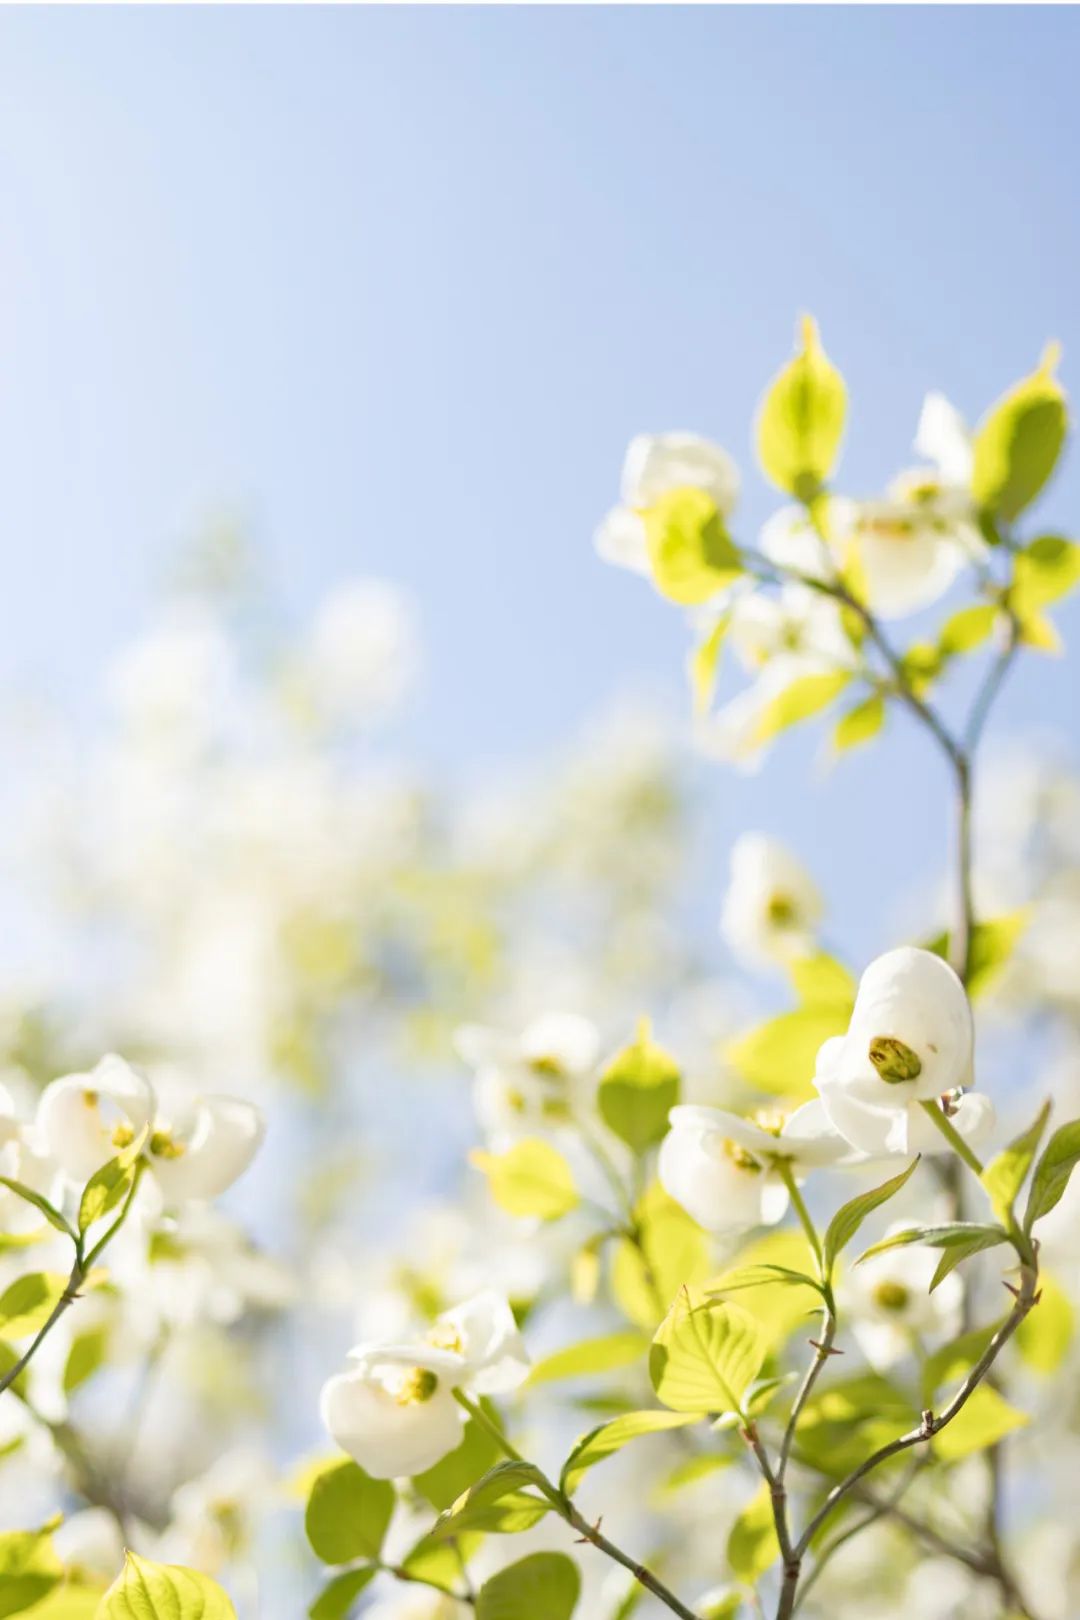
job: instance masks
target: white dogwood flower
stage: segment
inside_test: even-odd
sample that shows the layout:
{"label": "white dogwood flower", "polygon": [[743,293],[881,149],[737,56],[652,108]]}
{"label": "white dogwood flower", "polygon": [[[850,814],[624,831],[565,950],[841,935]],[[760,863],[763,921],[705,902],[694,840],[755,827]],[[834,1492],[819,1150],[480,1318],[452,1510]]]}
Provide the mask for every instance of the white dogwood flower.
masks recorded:
{"label": "white dogwood flower", "polygon": [[325,1383],[321,1399],[322,1421],[333,1439],[374,1478],[401,1478],[424,1472],[459,1444],[465,1413],[453,1395],[456,1388],[475,1395],[504,1393],[519,1386],[528,1375],[528,1360],[511,1309],[505,1300],[488,1291],[440,1316],[423,1339],[408,1343],[359,1345],[349,1353],[349,1369]]}
{"label": "white dogwood flower", "polygon": [[663,1187],[702,1227],[714,1232],[734,1232],[761,1224],[772,1225],[784,1218],[790,1195],[778,1166],[783,1162],[798,1180],[810,1169],[854,1160],[851,1147],[835,1130],[816,1099],[797,1108],[790,1116],[764,1113],[751,1120],[717,1108],[681,1105],[670,1111],[670,1130],[660,1147],[658,1174]]}
{"label": "white dogwood flower", "polygon": [[[43,1148],[39,1133],[19,1119],[13,1100],[5,1087],[0,1083],[0,1177],[13,1181],[51,1200],[58,1177],[56,1165]],[[41,1216],[32,1204],[5,1186],[0,1186],[0,1229],[11,1232],[24,1230],[41,1224]]]}
{"label": "white dogwood flower", "polygon": [[946,1098],[946,1109],[961,1134],[985,1134],[993,1115],[988,1099],[952,1096],[972,1082],[973,1026],[970,1006],[964,987],[952,968],[933,952],[905,946],[878,957],[863,973],[847,1034],[826,1041],[818,1054],[815,1083],[832,1124],[855,1147],[868,1155],[907,1154],[929,1147],[934,1127],[921,1108],[921,1102]]}
{"label": "white dogwood flower", "polygon": [[[841,1288],[841,1307],[850,1315],[856,1339],[871,1365],[881,1370],[893,1365],[925,1338],[951,1336],[958,1330],[962,1283],[957,1272],[950,1273],[931,1294],[930,1285],[940,1258],[938,1251],[916,1245],[905,1245],[873,1256],[846,1271]],[[890,1235],[901,1228],[891,1227]]]}
{"label": "white dogwood flower", "polygon": [[261,1111],[248,1102],[225,1096],[191,1096],[172,1086],[160,1098],[146,1076],[114,1053],[103,1058],[91,1073],[69,1075],[47,1085],[38,1105],[36,1129],[44,1149],[69,1179],[80,1184],[146,1132],[145,1156],[166,1204],[216,1197],[232,1185],[250,1164],[263,1138],[265,1126]]}
{"label": "white dogwood flower", "polygon": [[575,1088],[593,1072],[599,1053],[599,1033],[590,1021],[576,1014],[547,1014],[527,1024],[520,1035],[512,1035],[481,1025],[463,1025],[455,1032],[454,1043],[459,1056],[474,1070],[473,1103],[478,1122],[488,1142],[504,1143],[566,1119]]}
{"label": "white dogwood flower", "polygon": [[595,546],[602,559],[649,576],[650,569],[645,527],[639,514],[674,489],[692,487],[704,490],[715,502],[721,517],[729,516],[737,503],[740,485],[738,469],[726,451],[701,436],[686,432],[636,435],[627,449],[621,480],[621,503],[608,513],[595,534]]}
{"label": "white dogwood flower", "polygon": [[824,908],[821,893],[806,870],[785,845],[761,832],[742,833],[731,849],[729,885],[723,903],[720,926],[725,939],[737,953],[755,962],[781,960],[810,951]]}

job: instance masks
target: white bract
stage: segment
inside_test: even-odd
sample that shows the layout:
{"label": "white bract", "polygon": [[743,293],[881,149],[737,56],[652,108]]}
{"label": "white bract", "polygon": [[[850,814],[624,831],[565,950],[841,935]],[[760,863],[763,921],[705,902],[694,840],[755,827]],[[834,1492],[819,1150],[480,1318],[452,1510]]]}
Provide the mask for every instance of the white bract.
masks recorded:
{"label": "white bract", "polygon": [[145,1133],[145,1156],[166,1204],[217,1197],[236,1181],[252,1161],[265,1133],[263,1115],[254,1105],[228,1096],[191,1096],[172,1086],[159,1098],[147,1077],[114,1053],[103,1058],[90,1073],[69,1075],[47,1085],[38,1105],[36,1129],[44,1149],[71,1181],[80,1184]]}
{"label": "white bract", "polygon": [[921,1108],[921,1102],[946,1098],[946,1109],[961,1134],[983,1135],[993,1118],[988,1099],[951,1095],[972,1082],[973,1026],[968,996],[953,969],[933,952],[904,946],[876,959],[863,974],[847,1034],[826,1041],[818,1054],[815,1083],[832,1124],[855,1148],[869,1155],[898,1154],[935,1150],[934,1127]]}
{"label": "white bract", "polygon": [[474,1070],[473,1101],[477,1119],[486,1138],[492,1143],[508,1143],[521,1136],[567,1119],[575,1088],[594,1071],[599,1052],[599,1034],[592,1022],[575,1014],[548,1014],[529,1023],[518,1037],[481,1025],[464,1025],[456,1031],[454,1041],[459,1056]]}
{"label": "white bract", "polygon": [[625,458],[620,486],[621,502],[606,515],[595,535],[596,550],[604,560],[648,576],[650,569],[645,527],[639,514],[672,490],[688,487],[703,489],[714,500],[722,518],[729,515],[737,503],[740,484],[738,469],[726,451],[706,439],[689,432],[671,432],[654,435],[641,433],[630,442]]}
{"label": "white bract", "polygon": [[489,1291],[441,1315],[423,1338],[406,1344],[360,1344],[349,1353],[349,1370],[330,1379],[323,1388],[321,1403],[322,1420],[335,1442],[376,1479],[413,1476],[431,1467],[459,1444],[466,1415],[454,1396],[455,1388],[477,1395],[504,1393],[519,1386],[528,1375],[528,1358],[509,1303]]}
{"label": "white bract", "polygon": [[[930,1286],[941,1255],[924,1246],[910,1245],[884,1251],[849,1269],[842,1281],[841,1308],[850,1312],[856,1339],[870,1363],[879,1369],[893,1365],[925,1338],[950,1335],[958,1330],[962,1283],[957,1272],[950,1273],[931,1294]],[[901,1228],[891,1227],[890,1235]]]}
{"label": "white bract", "polygon": [[797,1180],[811,1169],[855,1160],[849,1144],[833,1128],[817,1100],[801,1105],[790,1116],[763,1114],[752,1120],[711,1107],[679,1106],[670,1111],[670,1130],[660,1148],[658,1172],[662,1186],[702,1227],[714,1232],[737,1232],[760,1224],[773,1225],[784,1217],[790,1197],[779,1167],[782,1163]]}
{"label": "white bract", "polygon": [[[38,1133],[19,1119],[13,1100],[4,1086],[0,1084],[0,1177],[20,1184],[45,1197],[51,1197],[57,1177],[57,1167],[43,1149]],[[0,1230],[12,1232],[39,1225],[42,1217],[32,1204],[7,1187],[0,1185]]]}
{"label": "white bract", "polygon": [[720,929],[735,952],[754,961],[788,960],[793,955],[806,954],[813,946],[815,929],[824,911],[822,895],[806,870],[786,846],[761,832],[741,834],[731,849],[729,886],[723,902]]}

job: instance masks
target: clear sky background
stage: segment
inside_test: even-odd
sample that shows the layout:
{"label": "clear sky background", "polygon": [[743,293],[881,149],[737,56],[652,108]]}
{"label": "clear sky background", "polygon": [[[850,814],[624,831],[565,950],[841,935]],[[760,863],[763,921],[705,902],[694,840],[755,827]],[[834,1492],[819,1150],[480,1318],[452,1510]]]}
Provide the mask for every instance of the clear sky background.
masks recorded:
{"label": "clear sky background", "polygon": [[[1080,389],[1078,13],[1071,8],[5,10],[0,17],[0,521],[4,552],[0,686],[43,684],[82,712],[109,651],[141,625],[177,539],[222,506],[250,515],[284,597],[300,614],[335,580],[354,571],[389,575],[415,592],[423,618],[430,676],[404,741],[434,768],[483,772],[555,747],[627,686],[670,693],[678,708],[685,633],[677,611],[594,557],[590,531],[615,494],[624,444],[640,428],[693,427],[729,445],[748,473],[741,528],[750,535],[775,503],[750,465],[749,424],[759,390],[790,351],[797,311],[811,309],[849,382],[854,411],[843,482],[869,493],[906,462],[923,391],[940,386],[971,416],[1035,362],[1047,336],[1065,342],[1064,378]],[[812,745],[796,738],[754,780],[703,768],[717,872],[732,833],[755,823],[784,833],[837,890],[838,933],[868,949],[920,864],[943,857],[942,776],[902,727],[894,769],[853,761],[811,795]],[[1077,731],[1074,670],[1043,662],[1013,683],[1001,712],[1010,729]],[[1043,504],[1047,525],[1076,525],[1077,458]]]}

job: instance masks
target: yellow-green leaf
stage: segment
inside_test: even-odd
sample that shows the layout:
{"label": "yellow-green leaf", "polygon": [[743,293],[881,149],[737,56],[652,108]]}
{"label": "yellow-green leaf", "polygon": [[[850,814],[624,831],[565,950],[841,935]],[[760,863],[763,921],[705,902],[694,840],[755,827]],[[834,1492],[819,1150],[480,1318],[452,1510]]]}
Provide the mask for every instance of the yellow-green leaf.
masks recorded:
{"label": "yellow-green leaf", "polygon": [[974,651],[989,639],[1000,616],[1000,610],[995,604],[985,603],[963,608],[952,615],[946,622],[939,635],[939,648],[947,657]]}
{"label": "yellow-green leaf", "polygon": [[207,1576],[192,1570],[176,1566],[153,1563],[128,1551],[123,1571],[103,1597],[97,1620],[236,1620],[236,1611],[223,1589]]}
{"label": "yellow-green leaf", "polygon": [[1075,1327],[1075,1311],[1067,1293],[1052,1275],[1040,1269],[1038,1303],[1022,1322],[1015,1335],[1015,1342],[1024,1361],[1037,1372],[1045,1376],[1055,1373],[1062,1364],[1072,1341]]}
{"label": "yellow-green leaf", "polygon": [[514,1216],[556,1220],[577,1207],[579,1197],[571,1169],[565,1158],[553,1146],[539,1138],[530,1138],[517,1143],[500,1155],[476,1150],[471,1156],[472,1161],[487,1176],[493,1199]]}
{"label": "yellow-green leaf", "polygon": [[699,716],[708,712],[716,687],[721,653],[731,620],[730,614],[721,614],[702,641],[693,648],[689,657],[687,669],[692,693],[694,713]]}
{"label": "yellow-green leaf", "polygon": [[831,473],[837,458],[846,418],[846,390],[842,377],[824,353],[814,321],[806,316],[801,323],[801,347],[792,361],[778,375],[765,394],[756,423],[757,449],[763,470],[774,484],[809,505]]}
{"label": "yellow-green leaf", "polygon": [[743,571],[739,554],[726,530],[714,499],[704,491],[690,485],[669,491],[640,514],[645,527],[652,578],[660,593],[682,605],[700,605],[727,588]]}
{"label": "yellow-green leaf", "polygon": [[984,1169],[980,1178],[990,1197],[995,1215],[1005,1223],[1011,1215],[1014,1203],[1026,1178],[1049,1118],[1051,1105],[1048,1100],[1042,1108],[1031,1126],[1006,1146]]}
{"label": "yellow-green leaf", "polygon": [[751,1382],[757,1377],[766,1353],[765,1337],[757,1321],[745,1310],[728,1302],[693,1305],[685,1289],[679,1295],[657,1332],[650,1354],[650,1375],[657,1397],[674,1411],[721,1414],[739,1412]]}
{"label": "yellow-green leaf", "polygon": [[476,1599],[476,1620],[542,1620],[569,1620],[576,1606],[580,1590],[580,1576],[576,1565],[566,1555],[557,1553],[536,1553],[499,1571],[484,1584]]}
{"label": "yellow-green leaf", "polygon": [[1080,546],[1062,536],[1044,535],[1034,540],[1016,555],[1014,562],[1014,575],[1010,598],[1012,606],[1022,616],[1033,613],[1059,600],[1080,584]]}
{"label": "yellow-green leaf", "polygon": [[835,958],[824,952],[794,958],[789,964],[789,971],[793,986],[800,1001],[807,1006],[843,1008],[847,1017],[853,1007],[856,988],[855,980],[849,970]]}
{"label": "yellow-green leaf", "polygon": [[851,1005],[836,1004],[832,1006],[805,1006],[770,1020],[731,1045],[726,1052],[728,1060],[748,1083],[760,1090],[795,1100],[803,1100],[813,1095],[813,1078],[817,1054],[824,1041],[846,1031],[851,1011]]}
{"label": "yellow-green leaf", "polygon": [[586,1471],[616,1452],[633,1439],[683,1426],[698,1419],[696,1413],[651,1410],[626,1413],[596,1428],[577,1441],[562,1469],[560,1487],[569,1494],[573,1494]]}
{"label": "yellow-green leaf", "polygon": [[324,1563],[334,1565],[347,1563],[362,1558],[377,1558],[393,1512],[396,1497],[389,1481],[372,1479],[353,1461],[345,1461],[323,1472],[314,1481],[305,1511],[305,1531],[313,1550]]}
{"label": "yellow-green leaf", "polygon": [[63,1576],[63,1567],[53,1547],[51,1531],[58,1519],[51,1526],[32,1531],[16,1531],[0,1534],[0,1616],[19,1614],[42,1602],[57,1585]]}
{"label": "yellow-green leaf", "polygon": [[769,1486],[763,1482],[747,1506],[736,1519],[729,1534],[727,1546],[727,1560],[733,1574],[746,1585],[753,1586],[778,1558],[779,1550]]}
{"label": "yellow-green leaf", "polygon": [[1066,397],[1054,374],[1059,352],[1056,345],[1049,345],[1037,370],[1006,393],[990,410],[976,432],[974,451],[973,493],[980,508],[1011,523],[1034,499],[1052,476],[1063,446],[1067,429]]}
{"label": "yellow-green leaf", "polygon": [[746,745],[748,752],[758,748],[793,726],[816,716],[825,710],[852,681],[852,671],[836,670],[804,675],[796,678],[765,703],[757,716]]}
{"label": "yellow-green leaf", "polygon": [[652,1184],[634,1209],[638,1243],[623,1238],[616,1245],[613,1258],[611,1284],[615,1300],[630,1320],[652,1333],[681,1288],[702,1281],[710,1269],[709,1238],[691,1217],[663,1191],[657,1182]]}
{"label": "yellow-green leaf", "polygon": [[615,1370],[635,1363],[642,1357],[648,1347],[649,1341],[642,1333],[631,1329],[579,1342],[546,1356],[534,1365],[529,1380],[530,1386]]}
{"label": "yellow-green leaf", "polygon": [[838,753],[847,752],[872,740],[883,728],[886,716],[886,705],[882,694],[875,693],[846,711],[836,723],[832,739],[834,750]]}
{"label": "yellow-green leaf", "polygon": [[977,1387],[960,1411],[933,1439],[932,1448],[941,1461],[954,1462],[996,1444],[1007,1434],[1029,1421],[1026,1415],[1010,1405],[998,1391],[985,1382]]}
{"label": "yellow-green leaf", "polygon": [[38,1272],[24,1275],[12,1282],[0,1297],[0,1333],[6,1338],[17,1339],[38,1331],[50,1316],[68,1285],[69,1278],[63,1274]]}
{"label": "yellow-green leaf", "polygon": [[667,1131],[669,1111],[678,1103],[680,1090],[680,1070],[675,1060],[651,1039],[647,1022],[643,1021],[638,1038],[615,1055],[601,1076],[597,1094],[597,1107],[606,1125],[636,1153],[641,1154],[661,1140]]}

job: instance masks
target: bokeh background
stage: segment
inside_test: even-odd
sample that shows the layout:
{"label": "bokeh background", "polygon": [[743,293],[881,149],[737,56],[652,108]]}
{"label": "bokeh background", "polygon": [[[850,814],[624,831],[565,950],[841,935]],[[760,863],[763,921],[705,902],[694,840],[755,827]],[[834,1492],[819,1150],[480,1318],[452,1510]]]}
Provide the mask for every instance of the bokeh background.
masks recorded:
{"label": "bokeh background", "polygon": [[[825,770],[815,727],[783,740],[759,775],[735,773],[694,751],[684,670],[686,625],[643,581],[602,564],[591,545],[633,433],[687,427],[725,444],[745,472],[735,532],[750,538],[778,503],[753,468],[750,421],[762,388],[790,352],[797,314],[812,310],[851,393],[842,487],[869,496],[906,465],[924,392],[938,387],[972,420],[1058,337],[1068,386],[1080,351],[1077,60],[1080,20],[1072,8],[780,8],[457,8],[9,11],[0,14],[0,515],[5,573],[1,605],[0,1066],[27,1089],[111,1046],[261,1100],[272,1122],[264,1158],[228,1207],[283,1269],[273,1276],[210,1247],[190,1297],[225,1267],[232,1295],[177,1331],[178,1351],[139,1408],[155,1443],[134,1478],[157,1548],[229,1572],[242,1614],[285,1620],[313,1590],[295,1526],[250,1531],[264,1585],[197,1541],[209,1497],[199,1484],[228,1440],[224,1489],[258,1507],[253,1482],[317,1449],[317,1388],[355,1334],[418,1293],[424,1268],[463,1288],[490,1273],[525,1294],[520,1243],[485,1216],[485,1256],[439,1201],[470,1184],[464,1156],[478,1134],[450,1032],[467,1017],[511,1026],[554,1005],[595,1017],[609,1045],[649,1009],[705,1080],[719,1084],[716,1043],[788,996],[783,980],[740,977],[716,927],[732,839],[749,826],[782,836],[828,892],[827,942],[851,963],[938,922],[950,829],[941,764],[902,715],[890,721],[887,770],[876,748]],[[1076,894],[1075,784],[1047,783],[1018,754],[1067,769],[1079,734],[1074,664],[1031,655],[1012,678],[995,716],[986,893],[1010,905],[1070,863]],[[1053,915],[1028,970],[1075,1037],[1074,900]],[[1072,535],[1080,478],[1073,456],[1039,507],[1039,526]],[[25,1517],[29,1475],[8,1472],[0,1512]],[[160,1299],[127,1335],[150,1347],[170,1307]],[[81,1413],[106,1454],[114,1440],[89,1387]],[[535,1329],[538,1344],[565,1336],[557,1311]],[[1054,614],[1067,642],[1080,628],[1076,605]],[[996,1063],[1008,1089],[1010,1036],[1000,1035]],[[1052,849],[1031,854],[1036,820]],[[56,1484],[42,1466],[42,1512]],[[1042,1023],[1040,1057],[1059,1052]]]}

